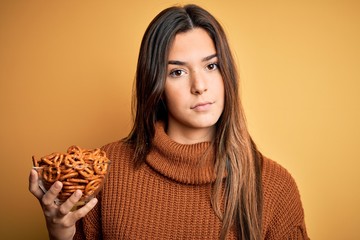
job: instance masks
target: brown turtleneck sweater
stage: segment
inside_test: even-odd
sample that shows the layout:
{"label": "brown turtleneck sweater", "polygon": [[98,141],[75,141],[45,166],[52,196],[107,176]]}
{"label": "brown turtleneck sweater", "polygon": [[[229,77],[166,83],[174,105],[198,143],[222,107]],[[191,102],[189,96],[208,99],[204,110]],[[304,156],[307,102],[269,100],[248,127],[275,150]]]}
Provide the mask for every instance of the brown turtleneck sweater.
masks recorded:
{"label": "brown turtleneck sweater", "polygon": [[[157,124],[152,150],[147,157],[146,163],[136,170],[131,160],[132,150],[128,145],[120,141],[108,145],[103,148],[112,162],[110,173],[101,195],[98,196],[99,202],[89,214],[77,223],[77,231],[74,239],[172,239],[218,239],[221,226],[221,222],[214,212],[210,202],[211,184],[214,180],[213,167],[213,149],[209,142],[187,145],[179,144],[171,140],[166,134],[162,126]],[[274,161],[264,158],[262,181],[263,187],[263,239],[273,240],[286,239],[308,239],[304,221],[304,215],[299,193],[295,182],[288,172]],[[236,239],[235,232],[228,233],[228,239]]]}

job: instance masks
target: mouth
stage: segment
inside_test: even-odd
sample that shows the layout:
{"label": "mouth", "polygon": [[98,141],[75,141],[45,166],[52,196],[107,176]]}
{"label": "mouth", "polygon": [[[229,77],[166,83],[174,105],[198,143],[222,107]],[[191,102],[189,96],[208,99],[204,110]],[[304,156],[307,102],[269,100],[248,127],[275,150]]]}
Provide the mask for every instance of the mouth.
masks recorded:
{"label": "mouth", "polygon": [[195,110],[199,110],[199,111],[203,110],[207,110],[214,102],[202,102],[198,103],[190,107],[190,109]]}

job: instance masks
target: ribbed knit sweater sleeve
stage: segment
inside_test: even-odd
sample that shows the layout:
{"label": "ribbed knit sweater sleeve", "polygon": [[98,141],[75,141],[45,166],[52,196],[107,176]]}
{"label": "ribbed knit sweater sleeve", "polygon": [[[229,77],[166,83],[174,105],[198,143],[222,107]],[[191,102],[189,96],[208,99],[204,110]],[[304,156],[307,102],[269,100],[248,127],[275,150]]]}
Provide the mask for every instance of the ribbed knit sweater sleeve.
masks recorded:
{"label": "ribbed knit sweater sleeve", "polygon": [[264,239],[271,240],[286,239],[290,240],[309,239],[307,235],[304,219],[304,213],[298,189],[294,180],[287,170],[272,160],[265,158],[263,168],[263,206],[263,233]]}
{"label": "ribbed knit sweater sleeve", "polygon": [[98,202],[96,206],[86,215],[86,217],[80,220],[76,223],[76,233],[73,239],[76,240],[90,240],[103,239],[102,237],[101,222],[101,215],[100,211],[101,203],[101,198],[98,197]]}

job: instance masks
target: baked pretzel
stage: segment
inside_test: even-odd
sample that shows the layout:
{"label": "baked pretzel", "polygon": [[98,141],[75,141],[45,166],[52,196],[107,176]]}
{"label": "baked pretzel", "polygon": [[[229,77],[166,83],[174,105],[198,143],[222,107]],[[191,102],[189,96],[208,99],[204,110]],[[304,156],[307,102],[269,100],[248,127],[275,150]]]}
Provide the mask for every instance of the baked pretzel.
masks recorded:
{"label": "baked pretzel", "polygon": [[85,191],[85,195],[90,195],[94,194],[96,190],[100,187],[102,183],[102,179],[100,178],[96,178],[98,179],[95,179],[89,182],[86,186]]}
{"label": "baked pretzel", "polygon": [[43,169],[43,176],[44,180],[50,183],[54,183],[55,181],[59,180],[61,173],[60,168],[56,166],[48,166]]}
{"label": "baked pretzel", "polygon": [[97,174],[102,175],[106,173],[107,171],[108,165],[105,160],[104,157],[99,157],[95,159],[94,164],[94,170]]}
{"label": "baked pretzel", "polygon": [[52,153],[37,160],[34,156],[32,157],[33,165],[38,172],[41,180],[41,186],[45,192],[48,190],[54,182],[59,180],[63,183],[63,187],[58,197],[60,203],[66,200],[71,194],[77,190],[81,190],[83,192],[83,196],[81,200],[85,202],[99,192],[109,168],[110,160],[106,157],[106,153],[102,150],[97,148],[92,150],[84,149],[74,145],[67,149],[67,153]]}

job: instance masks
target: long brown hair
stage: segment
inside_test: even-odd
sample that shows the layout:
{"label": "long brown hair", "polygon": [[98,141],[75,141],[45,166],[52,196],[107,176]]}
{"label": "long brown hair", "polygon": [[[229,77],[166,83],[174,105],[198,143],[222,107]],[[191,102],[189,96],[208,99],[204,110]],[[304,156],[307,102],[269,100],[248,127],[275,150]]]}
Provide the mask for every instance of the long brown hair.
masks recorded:
{"label": "long brown hair", "polygon": [[182,7],[171,7],[164,10],[155,17],[148,27],[142,40],[137,66],[136,78],[133,105],[134,125],[127,139],[134,147],[134,159],[137,165],[143,163],[151,147],[151,143],[154,135],[155,124],[158,120],[167,122],[167,112],[162,99],[164,88],[169,49],[176,34],[188,31],[194,28],[201,28],[207,31],[214,43],[219,61],[220,71],[224,82],[225,96],[224,110],[217,123],[215,137],[213,141],[216,155],[215,168],[217,177],[213,187],[211,202],[215,212],[222,221],[222,228],[220,234],[220,239],[224,239],[234,224],[238,232],[239,239],[261,239],[261,233],[262,208],[261,169],[262,157],[252,140],[248,132],[243,109],[239,99],[238,86],[238,75],[225,33],[218,21],[207,11],[197,5],[186,5]]}

